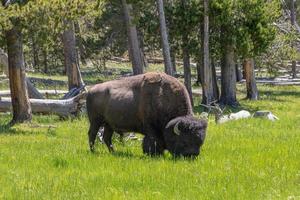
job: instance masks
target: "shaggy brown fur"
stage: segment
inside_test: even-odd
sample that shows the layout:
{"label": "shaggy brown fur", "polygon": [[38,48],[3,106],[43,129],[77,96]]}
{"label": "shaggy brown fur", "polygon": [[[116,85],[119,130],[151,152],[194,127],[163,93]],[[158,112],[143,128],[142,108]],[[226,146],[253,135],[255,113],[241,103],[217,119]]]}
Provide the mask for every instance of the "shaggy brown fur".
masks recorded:
{"label": "shaggy brown fur", "polygon": [[126,132],[131,131],[141,133],[145,135],[143,147],[144,152],[148,154],[161,154],[167,146],[163,135],[166,125],[173,119],[180,116],[187,116],[191,117],[193,113],[188,93],[184,86],[176,79],[163,73],[149,73],[145,74],[99,84],[90,89],[87,96],[87,109],[90,122],[89,139],[90,148],[93,151],[96,134],[100,127],[104,126],[103,140],[111,152],[113,149],[111,139],[113,132]]}

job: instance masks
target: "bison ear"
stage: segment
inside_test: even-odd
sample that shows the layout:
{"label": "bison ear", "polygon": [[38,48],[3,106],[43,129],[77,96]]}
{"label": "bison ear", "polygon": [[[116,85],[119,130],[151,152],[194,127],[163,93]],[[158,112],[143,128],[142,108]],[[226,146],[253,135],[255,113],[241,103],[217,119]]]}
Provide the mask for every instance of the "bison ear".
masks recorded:
{"label": "bison ear", "polygon": [[180,136],[181,132],[179,129],[179,127],[178,127],[180,122],[177,122],[174,127],[173,130],[173,131],[176,135]]}

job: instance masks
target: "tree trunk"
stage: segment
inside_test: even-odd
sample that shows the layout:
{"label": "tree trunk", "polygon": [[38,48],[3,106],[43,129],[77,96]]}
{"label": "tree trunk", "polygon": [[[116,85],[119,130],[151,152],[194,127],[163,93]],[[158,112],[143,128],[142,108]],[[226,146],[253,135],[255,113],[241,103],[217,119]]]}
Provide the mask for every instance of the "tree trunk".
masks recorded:
{"label": "tree trunk", "polygon": [[174,76],[177,72],[176,65],[176,52],[174,48],[171,48],[170,51],[171,55],[171,59],[173,70],[173,74]]}
{"label": "tree trunk", "polygon": [[157,5],[159,13],[160,28],[161,36],[163,51],[164,60],[165,66],[165,72],[169,75],[173,76],[174,75],[171,58],[170,51],[170,47],[169,43],[167,27],[165,17],[164,8],[164,4],[163,0],[157,0]]}
{"label": "tree trunk", "polygon": [[46,49],[43,50],[44,64],[44,73],[47,74],[48,74],[48,54]]}
{"label": "tree trunk", "polygon": [[79,64],[76,46],[76,39],[75,34],[74,23],[71,21],[65,21],[66,28],[67,28],[64,32],[62,38],[64,49],[64,58],[65,66],[67,70],[68,80],[68,84],[69,90],[73,89],[74,88],[79,88],[83,85],[84,85],[79,68]]}
{"label": "tree trunk", "polygon": [[222,55],[221,72],[221,95],[220,102],[222,105],[237,106],[238,104],[236,97],[236,70],[234,60],[234,49],[233,45],[225,43],[223,49]]}
{"label": "tree trunk", "polygon": [[247,91],[247,99],[254,100],[258,100],[258,91],[256,83],[254,67],[254,60],[252,59],[245,59],[243,65],[244,70],[245,74],[246,83]]}
{"label": "tree trunk", "polygon": [[140,47],[141,58],[143,63],[143,66],[145,69],[149,67],[149,64],[146,56],[145,49],[144,40],[144,36],[142,32],[140,31],[138,31],[138,35]]}
{"label": "tree trunk", "polygon": [[236,65],[236,72],[237,82],[241,82],[243,78],[243,75],[240,69],[240,64],[236,63],[235,67]]}
{"label": "tree trunk", "polygon": [[[186,24],[182,24],[184,32],[183,30],[182,33],[182,41],[184,41],[182,45],[183,62],[184,72],[184,82],[190,97],[191,103],[193,105],[194,105],[193,102],[192,89],[191,76],[190,57],[189,46],[190,42],[189,37],[189,31],[187,30],[188,28]],[[182,7],[185,12],[186,10],[186,3],[188,3],[187,1],[183,0],[180,1]],[[186,15],[186,13],[183,14]]]}
{"label": "tree trunk", "polygon": [[148,59],[147,61],[146,55],[143,48],[142,47],[140,53],[141,51],[141,60],[142,58],[144,68],[148,68],[149,66]]}
{"label": "tree trunk", "polygon": [[212,71],[213,71],[210,65],[209,41],[209,7],[208,0],[204,0],[204,9],[203,38],[203,47],[202,45],[203,51],[203,77],[202,88],[203,92],[202,97],[202,104],[210,105],[214,102],[219,101],[217,100],[219,99],[214,96],[214,91],[213,82]]}
{"label": "tree trunk", "polygon": [[196,83],[198,86],[202,85],[203,81],[202,79],[203,79],[202,73],[203,74],[202,60],[198,60],[197,58],[196,68],[197,72],[197,81]]}
{"label": "tree trunk", "polygon": [[21,123],[26,121],[30,121],[32,117],[30,102],[29,101],[27,88],[26,79],[23,50],[22,39],[22,34],[20,29],[18,25],[15,25],[12,29],[6,32],[6,36],[8,52],[9,78],[12,102],[13,114],[13,118],[11,124],[17,123]]}
{"label": "tree trunk", "polygon": [[192,105],[193,105],[192,87],[191,82],[191,76],[190,59],[190,55],[189,50],[187,46],[186,46],[184,47],[183,48],[183,57],[184,73],[184,82],[189,94]]}
{"label": "tree trunk", "polygon": [[219,90],[217,77],[216,72],[215,63],[213,57],[211,60],[212,65],[211,63],[212,69],[211,67],[212,71],[212,75],[213,89],[213,93],[215,101],[218,101],[220,96],[220,92]]}
{"label": "tree trunk", "polygon": [[33,65],[35,69],[38,69],[39,67],[39,60],[38,49],[35,38],[34,37],[33,35],[32,37],[32,49],[33,61]]}
{"label": "tree trunk", "polygon": [[77,52],[78,58],[78,60],[80,60],[82,64],[86,65],[84,64],[86,64],[85,51],[84,46],[82,40],[81,36],[80,38],[81,32],[80,27],[78,22],[75,22],[74,25],[75,31],[79,37],[76,37],[77,41],[78,49],[78,54]]}
{"label": "tree trunk", "polygon": [[[290,0],[290,4],[291,18],[291,22],[292,26],[295,26],[296,22],[296,13],[295,0]],[[295,78],[297,77],[297,64],[295,60],[293,60],[292,63],[292,77]],[[292,42],[292,48],[296,47],[295,46],[294,42]]]}
{"label": "tree trunk", "polygon": [[132,64],[133,71],[134,75],[141,74],[142,74],[144,69],[143,65],[143,61],[141,55],[140,47],[138,37],[136,26],[133,22],[132,15],[131,17],[132,10],[132,6],[131,4],[127,4],[126,0],[122,0],[122,4],[124,12],[124,16],[126,24],[127,29],[128,39],[129,53]]}
{"label": "tree trunk", "polygon": [[197,84],[199,85],[201,84],[202,86],[204,79],[204,71],[203,64],[204,46],[203,41],[204,43],[203,37],[204,39],[204,28],[203,30],[204,24],[204,17],[202,17],[200,23],[198,36],[200,43],[200,47],[199,54],[196,54],[196,58],[197,66],[196,64],[197,76]]}

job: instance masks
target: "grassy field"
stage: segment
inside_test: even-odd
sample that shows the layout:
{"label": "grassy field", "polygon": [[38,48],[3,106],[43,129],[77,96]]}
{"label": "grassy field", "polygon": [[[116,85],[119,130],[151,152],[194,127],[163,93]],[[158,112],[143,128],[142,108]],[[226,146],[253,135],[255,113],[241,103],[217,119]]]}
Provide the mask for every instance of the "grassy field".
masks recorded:
{"label": "grassy field", "polygon": [[[143,155],[140,141],[128,141],[124,145],[115,138],[116,153],[110,155],[104,145],[98,143],[95,154],[89,153],[87,141],[88,122],[85,115],[78,119],[62,121],[56,116],[34,116],[32,124],[18,125],[12,128],[5,126],[12,117],[8,114],[0,114],[0,199],[152,199],[276,199],[300,199],[300,87],[274,87],[260,86],[261,100],[256,102],[242,100],[244,94],[244,88],[239,86],[240,109],[246,109],[250,111],[269,109],[281,119],[275,122],[259,119],[250,119],[230,122],[222,125],[216,125],[211,117],[206,140],[200,155],[196,160],[174,159],[167,153],[162,157],[152,158]],[[195,106],[195,112],[200,112],[200,107]]]}

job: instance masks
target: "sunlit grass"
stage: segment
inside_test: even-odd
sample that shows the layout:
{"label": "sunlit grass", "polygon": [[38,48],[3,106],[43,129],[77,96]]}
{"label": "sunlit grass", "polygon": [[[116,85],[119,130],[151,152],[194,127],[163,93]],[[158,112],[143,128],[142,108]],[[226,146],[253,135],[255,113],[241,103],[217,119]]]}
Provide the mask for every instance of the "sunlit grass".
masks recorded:
{"label": "sunlit grass", "polygon": [[[0,199],[300,199],[300,87],[272,87],[260,86],[261,94],[261,100],[256,102],[241,100],[244,94],[239,93],[241,108],[252,111],[259,110],[270,110],[280,118],[276,123],[260,119],[250,119],[230,122],[222,125],[216,125],[211,117],[206,140],[200,156],[195,160],[175,160],[168,154],[158,158],[152,158],[142,155],[141,141],[129,141],[124,145],[115,138],[114,142],[117,150],[115,154],[108,153],[106,147],[98,143],[95,154],[90,153],[88,149],[87,138],[88,123],[85,117],[73,120],[61,121],[55,116],[34,116],[32,124],[18,125],[12,128],[5,126],[12,116],[5,114],[0,114]],[[196,112],[200,112],[200,108],[196,107]],[[244,87],[239,87],[241,93]]]}

